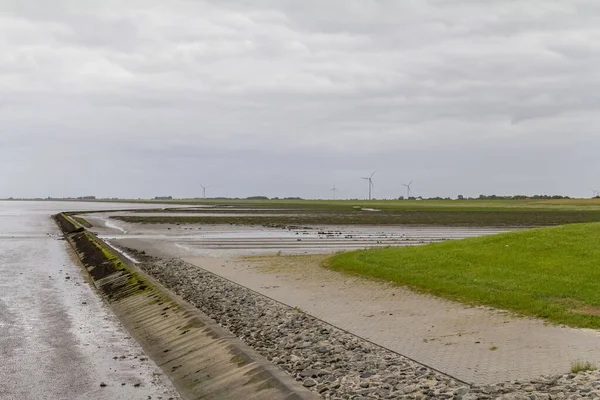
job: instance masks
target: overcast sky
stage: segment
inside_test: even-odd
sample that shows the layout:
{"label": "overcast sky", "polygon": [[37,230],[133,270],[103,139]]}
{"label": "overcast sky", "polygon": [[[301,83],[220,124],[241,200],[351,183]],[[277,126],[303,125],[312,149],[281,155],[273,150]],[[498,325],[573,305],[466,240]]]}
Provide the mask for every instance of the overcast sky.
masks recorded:
{"label": "overcast sky", "polygon": [[373,197],[390,198],[406,193],[401,184],[414,179],[413,193],[424,196],[537,193],[590,197],[592,189],[600,189],[600,3],[595,0],[528,1],[432,0],[100,0],[0,0],[0,196],[82,196],[152,197],[158,195],[193,197],[202,195],[201,185],[211,185],[207,196],[292,196],[328,198],[335,183],[339,197],[355,198],[367,196],[367,182],[359,178],[376,170]]}

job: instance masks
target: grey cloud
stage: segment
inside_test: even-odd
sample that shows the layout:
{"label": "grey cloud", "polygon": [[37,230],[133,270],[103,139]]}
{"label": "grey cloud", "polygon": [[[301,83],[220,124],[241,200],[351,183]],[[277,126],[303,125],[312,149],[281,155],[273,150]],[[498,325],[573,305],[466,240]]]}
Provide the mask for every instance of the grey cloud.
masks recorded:
{"label": "grey cloud", "polygon": [[[3,1],[0,19],[0,103],[0,167],[17,171],[0,182],[0,196],[53,194],[53,184],[67,175],[74,186],[59,186],[65,195],[94,191],[93,185],[110,188],[103,196],[196,195],[193,182],[207,178],[222,182],[213,190],[231,196],[255,194],[325,197],[334,182],[345,189],[344,197],[359,197],[364,191],[356,177],[377,168],[377,197],[396,197],[399,179],[415,179],[418,192],[424,195],[476,195],[482,192],[559,193],[588,196],[600,164],[588,150],[599,144],[595,130],[600,120],[595,111],[599,107],[598,6],[594,1],[541,2],[451,0],[410,2],[349,0],[315,1],[276,0],[170,1],[52,1]],[[94,159],[94,182],[86,182],[79,164]]]}

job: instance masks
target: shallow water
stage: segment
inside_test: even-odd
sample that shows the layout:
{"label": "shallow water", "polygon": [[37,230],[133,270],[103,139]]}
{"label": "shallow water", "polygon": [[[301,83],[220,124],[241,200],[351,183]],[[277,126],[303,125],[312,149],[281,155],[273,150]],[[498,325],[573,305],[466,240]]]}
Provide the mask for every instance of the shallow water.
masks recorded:
{"label": "shallow water", "polygon": [[[417,245],[455,239],[499,233],[513,230],[509,228],[413,226],[409,225],[383,226],[351,225],[308,225],[301,228],[277,228],[254,225],[222,224],[154,224],[132,223],[110,218],[113,216],[133,214],[120,211],[82,215],[94,226],[90,229],[102,238],[118,246],[138,248],[158,257],[188,257],[193,256],[226,257],[265,254],[309,254],[330,253],[339,251],[380,247]],[[292,210],[287,215],[294,215]],[[134,213],[141,216],[145,213]]]}

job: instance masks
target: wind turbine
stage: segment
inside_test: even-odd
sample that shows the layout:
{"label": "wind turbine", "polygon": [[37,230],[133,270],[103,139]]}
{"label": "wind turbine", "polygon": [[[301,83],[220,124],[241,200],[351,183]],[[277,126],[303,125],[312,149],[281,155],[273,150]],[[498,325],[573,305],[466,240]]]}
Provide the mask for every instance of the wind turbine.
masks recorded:
{"label": "wind turbine", "polygon": [[600,190],[598,190],[592,189],[593,194],[593,198],[598,197],[600,193]]}
{"label": "wind turbine", "polygon": [[336,188],[335,183],[332,189],[330,189],[333,193],[333,198],[335,201],[336,197],[336,192],[340,191]]}
{"label": "wind turbine", "polygon": [[412,186],[413,182],[411,179],[410,183],[406,184],[401,184],[407,188],[407,201],[410,197],[411,189],[411,184]]}
{"label": "wind turbine", "polygon": [[363,179],[368,180],[369,188],[369,200],[371,200],[371,193],[372,189],[374,186],[372,179],[372,178],[376,171],[372,171],[374,172],[368,177],[364,177],[360,178]]}
{"label": "wind turbine", "polygon": [[212,187],[210,186],[206,186],[200,185],[203,189],[203,198],[206,199],[206,189]]}

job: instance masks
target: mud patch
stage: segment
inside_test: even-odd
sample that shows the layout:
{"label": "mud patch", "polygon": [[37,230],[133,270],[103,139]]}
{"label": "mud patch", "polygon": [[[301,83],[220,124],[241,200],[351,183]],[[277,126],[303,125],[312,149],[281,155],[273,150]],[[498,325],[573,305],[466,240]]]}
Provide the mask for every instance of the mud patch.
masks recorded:
{"label": "mud patch", "polygon": [[589,306],[584,306],[576,309],[572,309],[571,312],[577,314],[595,316],[600,316],[600,307],[587,305]]}
{"label": "mud patch", "polygon": [[265,273],[272,273],[296,271],[304,269],[308,266],[321,266],[331,255],[283,255],[281,256],[254,256],[241,258],[242,261],[246,261],[257,266],[258,270]]}

